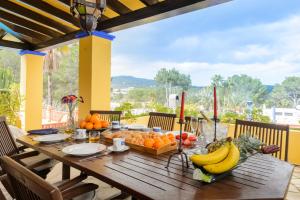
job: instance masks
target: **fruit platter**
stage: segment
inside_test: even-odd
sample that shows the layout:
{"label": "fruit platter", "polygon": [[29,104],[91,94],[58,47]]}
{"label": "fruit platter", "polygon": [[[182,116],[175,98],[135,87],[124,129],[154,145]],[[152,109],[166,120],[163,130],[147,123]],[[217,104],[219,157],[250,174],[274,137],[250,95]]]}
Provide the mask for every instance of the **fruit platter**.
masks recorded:
{"label": "fruit platter", "polygon": [[108,142],[112,142],[114,137],[115,138],[125,138],[125,143],[133,149],[135,149],[139,151],[157,155],[170,151],[177,149],[177,143],[174,134],[171,133],[167,134],[163,134],[155,132],[149,131],[151,132],[133,131],[124,130],[122,131],[115,132],[113,133],[105,132],[102,134]]}
{"label": "fruit platter", "polygon": [[101,131],[106,130],[109,126],[109,122],[105,120],[101,120],[100,115],[96,113],[92,115],[87,115],[85,119],[80,121],[79,126],[80,129],[87,129],[89,131]]}
{"label": "fruit platter", "polygon": [[208,154],[194,154],[189,157],[194,166],[195,170],[194,169],[193,179],[203,181],[201,182],[211,183],[223,178],[231,173],[232,170],[242,163],[249,157],[256,153],[271,154],[279,150],[279,146],[273,145],[267,146],[258,139],[247,135],[242,135],[238,138],[232,139],[230,137],[215,141],[211,143],[207,146]]}

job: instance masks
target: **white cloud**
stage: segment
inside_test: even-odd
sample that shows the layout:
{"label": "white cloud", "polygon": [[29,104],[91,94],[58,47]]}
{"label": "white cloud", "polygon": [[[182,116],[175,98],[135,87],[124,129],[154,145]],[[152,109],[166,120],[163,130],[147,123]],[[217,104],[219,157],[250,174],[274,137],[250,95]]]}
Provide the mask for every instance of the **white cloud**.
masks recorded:
{"label": "white cloud", "polygon": [[[225,77],[237,74],[246,74],[260,79],[266,84],[272,84],[281,82],[287,76],[300,76],[300,45],[298,45],[300,38],[300,15],[290,17],[276,22],[252,25],[233,29],[207,33],[197,36],[193,35],[180,38],[171,43],[167,48],[174,49],[173,55],[174,61],[167,57],[163,60],[161,54],[157,60],[142,58],[137,55],[123,54],[113,55],[112,63],[113,75],[130,75],[147,78],[153,78],[158,70],[163,67],[168,68],[174,67],[185,74],[190,74],[194,85],[205,85],[209,84],[211,76],[215,74],[220,74]],[[202,59],[199,61],[196,56],[192,56],[188,61],[184,60],[176,61],[176,55],[189,50],[194,49],[198,54],[203,52],[216,59]]]}

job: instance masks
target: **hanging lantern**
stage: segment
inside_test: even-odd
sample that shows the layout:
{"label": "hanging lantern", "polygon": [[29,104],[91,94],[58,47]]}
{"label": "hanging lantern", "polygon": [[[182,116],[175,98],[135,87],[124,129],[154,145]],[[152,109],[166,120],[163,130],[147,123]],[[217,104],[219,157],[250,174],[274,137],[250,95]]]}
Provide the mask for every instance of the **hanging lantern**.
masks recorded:
{"label": "hanging lantern", "polygon": [[97,26],[98,20],[101,16],[103,13],[106,6],[106,0],[71,0],[70,8],[72,15],[79,19],[80,23],[81,29],[89,33],[90,33],[95,30]]}

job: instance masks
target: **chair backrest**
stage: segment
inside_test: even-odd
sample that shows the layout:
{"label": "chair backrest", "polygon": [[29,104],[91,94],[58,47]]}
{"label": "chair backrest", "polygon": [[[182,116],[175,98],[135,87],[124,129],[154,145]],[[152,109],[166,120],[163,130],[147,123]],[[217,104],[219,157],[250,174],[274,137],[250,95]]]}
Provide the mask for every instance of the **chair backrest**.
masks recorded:
{"label": "chair backrest", "polygon": [[[192,132],[191,123],[191,121],[192,117],[190,116],[186,116],[185,119],[184,131],[187,132]],[[203,127],[202,128],[202,124],[203,118],[199,118],[201,117],[197,118],[197,127],[195,131],[197,137],[198,136],[202,133],[201,132]]]}
{"label": "chair backrest", "polygon": [[94,114],[95,113],[100,114],[100,116],[101,120],[105,120],[110,122],[115,121],[119,121],[120,123],[122,112],[123,111],[114,111],[98,110],[92,110],[91,109],[90,114]]}
{"label": "chair backrest", "polygon": [[157,127],[161,127],[162,130],[165,130],[172,131],[174,127],[174,123],[176,118],[176,114],[162,113],[155,112],[151,112],[149,113],[150,117],[148,123],[148,127],[150,128]]}
{"label": "chair backrest", "polygon": [[0,156],[2,156],[6,155],[11,156],[11,155],[19,153],[17,146],[12,135],[8,126],[6,122],[6,118],[4,116],[0,116]]}
{"label": "chair backrest", "polygon": [[63,200],[61,193],[58,188],[48,183],[43,179],[38,176],[12,159],[6,156],[1,158],[1,163],[3,168],[7,174],[8,181],[12,187],[15,197],[18,200]]}
{"label": "chair backrest", "polygon": [[288,154],[289,132],[289,125],[283,125],[266,123],[250,121],[238,120],[236,120],[234,136],[235,138],[243,134],[248,134],[253,137],[255,137],[261,140],[261,141],[267,145],[273,145],[271,144],[277,145],[280,147],[280,151],[273,154],[273,156],[286,161],[288,160]]}

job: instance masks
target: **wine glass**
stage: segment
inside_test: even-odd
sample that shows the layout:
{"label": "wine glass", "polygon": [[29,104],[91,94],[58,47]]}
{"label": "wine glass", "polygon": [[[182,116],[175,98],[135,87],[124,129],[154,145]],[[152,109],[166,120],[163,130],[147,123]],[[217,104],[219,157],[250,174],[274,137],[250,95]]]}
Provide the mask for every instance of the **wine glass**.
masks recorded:
{"label": "wine glass", "polygon": [[195,134],[198,127],[198,119],[195,117],[191,117],[191,129],[193,134]]}

